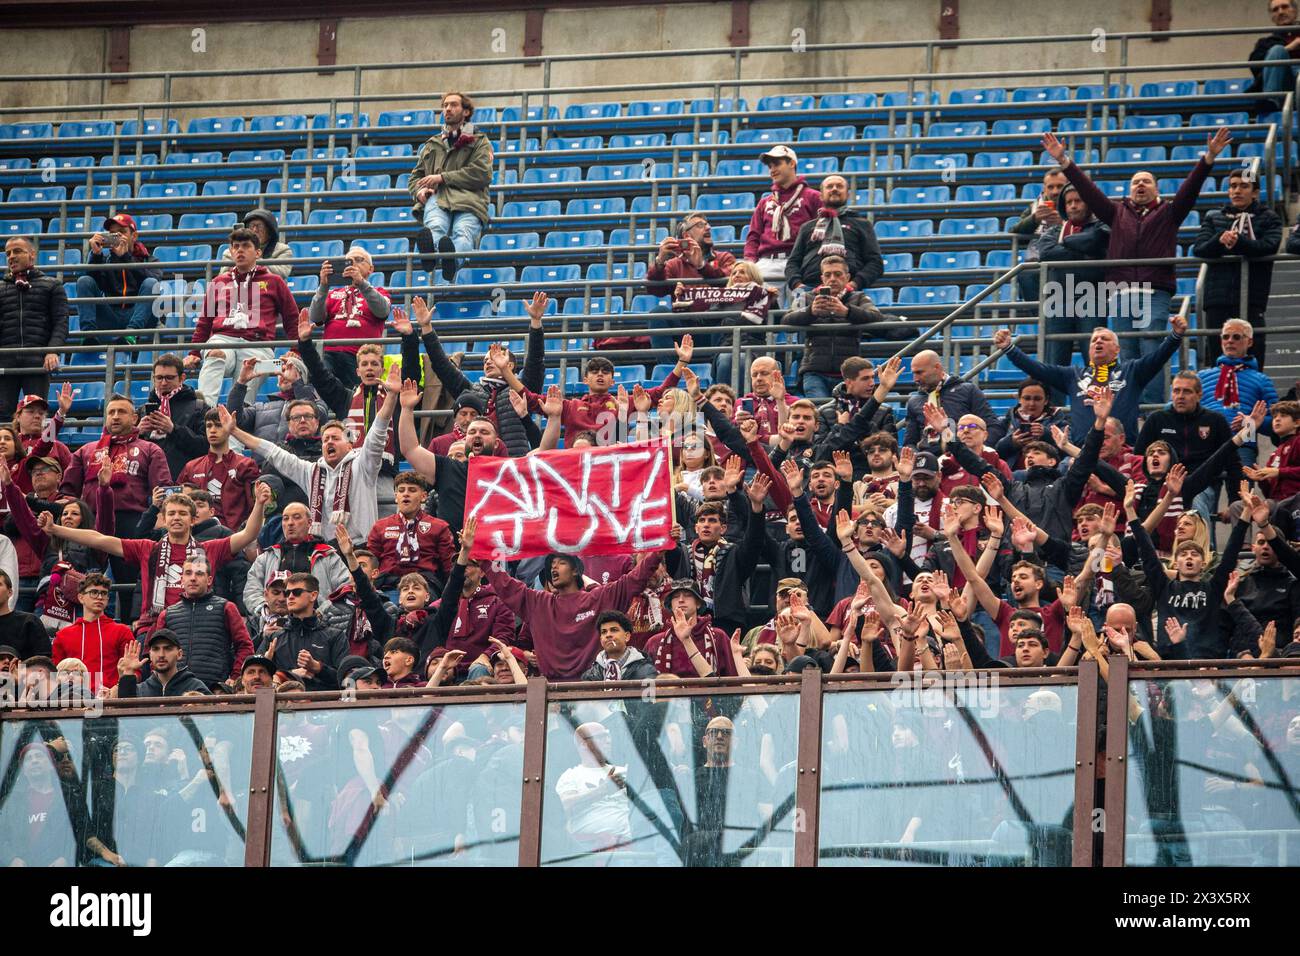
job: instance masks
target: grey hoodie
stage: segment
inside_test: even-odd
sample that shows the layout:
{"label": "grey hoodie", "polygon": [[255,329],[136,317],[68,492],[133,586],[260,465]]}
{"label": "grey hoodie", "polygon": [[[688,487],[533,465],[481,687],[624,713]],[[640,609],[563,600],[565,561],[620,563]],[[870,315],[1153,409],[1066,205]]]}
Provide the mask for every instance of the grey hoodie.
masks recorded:
{"label": "grey hoodie", "polygon": [[[250,211],[243,219],[243,224],[247,225],[250,219],[260,220],[266,225],[268,232],[267,248],[263,250],[261,258],[265,260],[278,259],[289,259],[293,257],[292,251],[286,243],[280,241],[278,222],[268,209],[258,208]],[[266,265],[267,269],[287,280],[293,271],[293,265]],[[233,258],[228,248],[223,256],[223,260],[231,260],[232,265],[223,267],[222,272],[230,271],[233,267]]]}

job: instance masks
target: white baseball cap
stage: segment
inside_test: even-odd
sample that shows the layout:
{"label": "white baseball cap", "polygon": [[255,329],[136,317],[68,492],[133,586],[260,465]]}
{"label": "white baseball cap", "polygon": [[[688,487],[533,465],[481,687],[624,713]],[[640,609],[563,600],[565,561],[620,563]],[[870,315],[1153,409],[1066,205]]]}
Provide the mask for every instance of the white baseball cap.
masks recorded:
{"label": "white baseball cap", "polygon": [[788,159],[793,162],[797,162],[798,158],[794,150],[785,145],[777,145],[760,155],[760,159]]}

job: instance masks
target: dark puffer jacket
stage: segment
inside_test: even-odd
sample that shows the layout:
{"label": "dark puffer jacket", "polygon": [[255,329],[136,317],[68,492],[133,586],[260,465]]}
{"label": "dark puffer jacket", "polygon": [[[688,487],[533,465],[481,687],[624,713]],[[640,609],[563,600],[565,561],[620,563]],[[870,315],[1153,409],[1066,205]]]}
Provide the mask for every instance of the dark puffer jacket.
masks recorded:
{"label": "dark puffer jacket", "polygon": [[[170,417],[174,427],[170,433],[165,435],[142,432],[142,436],[152,441],[163,450],[171,476],[179,476],[188,462],[207,453],[209,446],[207,440],[204,419],[208,406],[189,385],[183,385],[170,398],[169,405]],[[155,391],[150,391],[145,404],[159,405],[159,399]],[[138,411],[142,418],[144,414],[143,406]]]}
{"label": "dark puffer jacket", "polygon": [[35,350],[31,356],[10,357],[12,365],[34,366],[42,364],[46,351],[65,345],[68,332],[68,302],[62,283],[37,269],[32,269],[26,274],[31,288],[20,288],[12,272],[6,272],[0,279],[0,346],[8,348],[23,347]]}
{"label": "dark puffer jacket", "polygon": [[[872,222],[852,209],[844,208],[838,213],[846,251],[842,255],[846,260],[854,287],[859,290],[870,288],[884,273],[884,262]],[[801,226],[787,262],[785,273],[787,283],[791,288],[800,283],[811,288],[821,284],[821,242],[814,243],[811,237],[817,226],[817,219],[812,219]]]}
{"label": "dark puffer jacket", "polygon": [[348,635],[342,623],[329,622],[318,615],[306,618],[291,618],[285,628],[278,634],[273,659],[276,670],[289,673],[298,667],[299,651],[307,650],[322,666],[320,672],[303,680],[307,691],[335,690],[339,688],[337,666],[348,651]]}
{"label": "dark puffer jacket", "polygon": [[[784,324],[808,328],[804,353],[800,363],[800,373],[811,372],[839,378],[841,364],[848,357],[861,355],[862,336],[865,331],[874,339],[890,339],[904,337],[909,333],[900,325],[895,328],[887,324],[890,318],[879,311],[870,297],[863,292],[846,290],[838,297],[848,310],[845,317],[813,314],[811,297],[805,308],[785,313]],[[819,326],[846,324],[860,328],[841,329],[834,331],[820,331]]]}
{"label": "dark puffer jacket", "polygon": [[233,603],[210,592],[198,598],[184,598],[164,609],[157,626],[170,628],[180,641],[186,666],[209,687],[238,677],[244,660],[254,650],[244,621]]}
{"label": "dark puffer jacket", "polygon": [[[1230,203],[1205,215],[1191,253],[1200,258],[1216,259],[1228,256],[1241,256],[1253,260],[1278,253],[1283,230],[1283,222],[1271,209],[1256,201],[1243,210],[1237,210]],[[1209,264],[1206,275],[1203,305],[1209,308],[1225,308],[1237,310],[1240,302],[1240,279],[1242,264],[1238,262]],[[1270,261],[1250,261],[1248,279],[1248,306],[1251,312],[1263,311],[1269,300],[1274,263]],[[1242,211],[1250,217],[1255,239],[1241,233],[1233,249],[1225,249],[1220,240],[1222,234],[1233,227]]]}

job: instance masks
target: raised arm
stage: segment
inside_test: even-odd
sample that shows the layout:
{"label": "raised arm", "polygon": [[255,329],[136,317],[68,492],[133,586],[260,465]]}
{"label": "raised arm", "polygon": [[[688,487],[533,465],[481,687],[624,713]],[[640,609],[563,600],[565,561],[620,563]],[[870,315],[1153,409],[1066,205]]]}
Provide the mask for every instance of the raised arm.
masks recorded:
{"label": "raised arm", "polygon": [[416,433],[413,411],[420,401],[421,391],[414,381],[407,379],[402,384],[399,398],[404,414],[399,416],[398,427],[398,436],[401,453],[416,472],[432,482],[436,481],[437,455],[422,446]]}
{"label": "raised arm", "polygon": [[272,494],[269,486],[262,481],[258,481],[255,486],[253,507],[243,527],[238,531],[231,535],[229,540],[232,554],[236,554],[256,541],[264,523],[265,511],[266,507],[270,502]]}
{"label": "raised arm", "polygon": [[36,518],[41,531],[47,536],[69,541],[118,557],[123,557],[124,553],[121,538],[104,535],[95,530],[87,529],[71,528],[55,523],[51,512],[43,512]]}

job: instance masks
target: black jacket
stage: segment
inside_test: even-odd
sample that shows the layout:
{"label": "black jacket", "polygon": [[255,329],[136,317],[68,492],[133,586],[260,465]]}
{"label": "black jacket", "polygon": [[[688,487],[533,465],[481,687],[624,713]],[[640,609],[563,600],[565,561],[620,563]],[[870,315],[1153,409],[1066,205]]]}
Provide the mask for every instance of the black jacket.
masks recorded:
{"label": "black jacket", "polygon": [[[164,279],[164,270],[160,265],[154,268],[130,268],[89,270],[83,274],[91,277],[105,296],[115,297],[139,295],[139,287],[147,277],[160,282]],[[158,258],[146,251],[142,256],[138,250],[144,247],[137,242],[138,248],[121,257],[114,254],[105,246],[98,255],[92,254],[87,246],[85,264],[136,263],[144,262],[158,263]],[[115,303],[118,308],[131,309],[135,305],[131,303]]]}
{"label": "black jacket", "polygon": [[[1272,48],[1279,45],[1285,46],[1289,42],[1300,34],[1300,23],[1288,29],[1279,30],[1260,38],[1247,59],[1251,61],[1261,61],[1265,59]],[[1263,90],[1262,66],[1251,66],[1250,70],[1253,76],[1253,82],[1247,92],[1259,92]]]}
{"label": "black jacket", "polygon": [[317,675],[302,679],[307,691],[333,690],[338,688],[337,666],[348,653],[347,632],[341,624],[328,622],[318,616],[306,618],[291,618],[286,626],[278,635],[273,660],[276,670],[288,673],[297,668],[299,652],[306,649],[323,667]]}
{"label": "black jacket", "polygon": [[119,698],[179,697],[191,691],[198,691],[206,695],[211,693],[206,684],[200,678],[183,665],[165,687],[156,673],[152,674],[141,683],[133,673],[121,676],[117,685]]}
{"label": "black jacket", "polygon": [[30,348],[34,350],[30,356],[9,356],[6,363],[13,366],[28,367],[42,365],[46,352],[65,344],[68,332],[68,303],[63,283],[33,267],[28,273],[29,288],[21,288],[10,271],[0,277],[0,348]]}
{"label": "black jacket", "polygon": [[[142,436],[157,444],[164,452],[171,476],[179,476],[187,463],[196,458],[206,455],[209,449],[204,421],[208,406],[189,385],[183,385],[170,398],[169,409],[174,431],[158,438],[142,432]],[[156,407],[159,402],[156,392],[151,390],[144,404]],[[143,407],[137,412],[143,417]]]}
{"label": "black jacket", "polygon": [[[1149,444],[1157,439],[1166,441],[1174,450],[1178,460],[1191,472],[1215,455],[1233,436],[1227,420],[1221,413],[1209,410],[1199,403],[1191,413],[1183,414],[1177,412],[1170,406],[1151,413],[1147,418],[1134,445],[1134,453],[1143,457]],[[1227,489],[1230,502],[1239,498],[1239,487],[1243,476],[1240,458],[1235,454],[1228,454],[1222,462],[1227,478]],[[1211,483],[1217,475],[1206,476]],[[1184,488],[1184,501],[1188,500]]]}
{"label": "black jacket", "polygon": [[[846,358],[860,356],[863,331],[875,339],[893,339],[910,334],[902,324],[892,327],[887,323],[890,319],[878,310],[869,296],[862,292],[846,290],[838,297],[849,310],[845,317],[816,315],[811,311],[812,299],[808,299],[806,308],[786,313],[783,324],[810,328],[806,334],[804,354],[800,362],[800,372],[813,372],[834,377],[840,376],[840,366]],[[846,324],[863,327],[830,331],[817,330],[817,326]],[[880,327],[870,327],[875,323],[881,323]]]}
{"label": "black jacket", "polygon": [[[210,687],[218,683],[230,680],[236,660],[235,636],[231,632],[227,609],[231,602],[210,592],[198,598],[184,597],[164,610],[162,625],[175,632],[180,641],[187,666],[192,673]],[[251,644],[245,645],[246,654],[252,651]],[[232,613],[239,616],[236,608]]]}
{"label": "black jacket", "polygon": [[[1216,259],[1226,256],[1241,256],[1252,260],[1278,253],[1283,231],[1283,222],[1271,209],[1256,200],[1243,211],[1251,217],[1255,239],[1242,234],[1232,249],[1224,249],[1219,237],[1234,224],[1239,213],[1230,204],[1205,214],[1191,254],[1201,258]],[[1204,289],[1204,307],[1217,309],[1239,309],[1241,262],[1213,263],[1208,266]],[[1274,262],[1270,261],[1250,261],[1248,280],[1248,307],[1251,312],[1262,312],[1268,303]],[[1287,252],[1292,252],[1292,238],[1288,240]]]}
{"label": "black jacket", "polygon": [[[839,212],[840,226],[844,237],[845,255],[854,289],[861,291],[870,288],[884,273],[884,264],[873,224],[852,209],[842,208]],[[801,283],[811,289],[821,285],[821,261],[820,244],[814,246],[810,237],[818,222],[814,218],[801,227],[787,261],[785,274],[788,287]]]}
{"label": "black jacket", "polygon": [[[737,543],[721,542],[713,576],[714,598],[712,612],[714,625],[728,633],[737,628],[745,629],[747,625],[748,593],[747,585],[764,550],[765,528],[760,516],[749,514],[743,538]],[[673,579],[685,577],[695,578],[691,545],[681,544],[665,554],[665,564]]]}
{"label": "black jacket", "polygon": [[[1071,261],[1085,259],[1105,260],[1110,238],[1110,228],[1093,216],[1080,230],[1061,240],[1062,227],[1044,229],[1033,238],[1026,251],[1026,261]],[[1066,275],[1073,275],[1075,285],[1100,282],[1104,277],[1105,269],[1086,267],[1048,269],[1047,277],[1049,282],[1066,283]],[[1031,270],[1022,274],[1021,288],[1027,298],[1037,297],[1040,291],[1038,287],[1039,271]]]}
{"label": "black jacket", "polygon": [[[620,680],[653,680],[657,676],[657,672],[652,661],[647,658],[634,648],[628,648],[634,658],[622,668]],[[592,664],[579,678],[584,681],[606,681],[606,675],[601,666],[594,660]]]}

